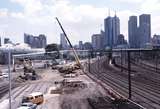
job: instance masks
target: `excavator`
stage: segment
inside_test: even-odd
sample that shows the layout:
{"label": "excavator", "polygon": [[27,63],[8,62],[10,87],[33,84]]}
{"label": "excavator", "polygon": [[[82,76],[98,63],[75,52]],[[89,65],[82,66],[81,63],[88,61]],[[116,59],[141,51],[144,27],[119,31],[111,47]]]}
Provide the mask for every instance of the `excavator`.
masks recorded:
{"label": "excavator", "polygon": [[[33,68],[32,61],[29,59],[26,58],[22,60],[19,60],[20,62],[23,66],[24,74],[18,77],[22,78],[20,79],[29,80],[36,80],[37,75],[34,69]],[[15,68],[15,63],[14,65],[14,69],[12,70],[16,71]]]}

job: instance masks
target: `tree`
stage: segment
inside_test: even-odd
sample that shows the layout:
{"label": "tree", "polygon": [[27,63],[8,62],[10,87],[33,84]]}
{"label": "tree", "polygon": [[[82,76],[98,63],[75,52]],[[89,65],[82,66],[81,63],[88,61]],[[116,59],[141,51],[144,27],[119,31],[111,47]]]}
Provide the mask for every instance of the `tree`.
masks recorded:
{"label": "tree", "polygon": [[[45,48],[46,55],[47,55],[54,58],[59,58],[59,49],[57,44],[53,43],[54,44],[48,44]],[[55,53],[48,53],[50,52],[54,52],[55,50]]]}

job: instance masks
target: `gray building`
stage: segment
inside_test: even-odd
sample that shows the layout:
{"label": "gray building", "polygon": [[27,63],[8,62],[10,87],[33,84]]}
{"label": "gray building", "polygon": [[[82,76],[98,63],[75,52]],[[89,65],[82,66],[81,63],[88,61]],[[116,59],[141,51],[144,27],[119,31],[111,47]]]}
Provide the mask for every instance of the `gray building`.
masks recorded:
{"label": "gray building", "polygon": [[160,45],[160,35],[157,35],[155,34],[152,39],[152,44],[155,45]]}
{"label": "gray building", "polygon": [[62,32],[60,35],[60,44],[63,50],[69,49],[67,48],[69,47],[66,39],[64,34]]}
{"label": "gray building", "polygon": [[0,39],[0,47],[2,45],[1,40],[1,36]]}
{"label": "gray building", "polygon": [[112,48],[113,47],[117,45],[117,42],[118,36],[120,33],[120,22],[119,18],[115,15],[114,17],[110,17],[110,16],[105,19],[104,22],[105,37],[104,38],[104,46],[106,47],[107,46]]}
{"label": "gray building", "polygon": [[79,41],[79,49],[82,50],[83,50],[83,41]]}
{"label": "gray building", "polygon": [[105,42],[104,41],[105,37],[105,33],[102,29],[100,35],[101,33],[101,38],[102,42],[101,40],[102,48],[103,50],[105,47]]}
{"label": "gray building", "polygon": [[127,45],[127,41],[125,39],[123,34],[119,34],[118,36],[117,45]]}
{"label": "gray building", "polygon": [[129,44],[130,48],[139,48],[140,46],[140,38],[138,36],[138,29],[137,20],[137,16],[131,16],[129,17],[128,26],[128,32]]}
{"label": "gray building", "polygon": [[32,49],[33,48],[45,48],[47,44],[46,36],[42,34],[38,35],[40,36],[35,36],[28,34],[24,33],[24,43],[26,43],[30,45]]}
{"label": "gray building", "polygon": [[45,35],[44,34],[40,34],[39,36],[39,40],[41,45],[39,45],[43,48],[45,48],[47,44],[47,40]]}
{"label": "gray building", "polygon": [[102,49],[102,35],[100,34],[93,34],[92,37],[92,46],[94,50],[98,50]]}
{"label": "gray building", "polygon": [[118,36],[120,33],[120,22],[119,18],[115,15],[115,17],[113,17],[113,45],[116,46],[117,44]]}
{"label": "gray building", "polygon": [[84,46],[84,50],[92,50],[93,48],[91,43],[89,42],[85,42],[83,46]]}
{"label": "gray building", "polygon": [[139,28],[138,32],[140,39],[140,47],[145,47],[145,46],[147,43],[151,43],[151,18],[150,14],[143,14],[139,16]]}

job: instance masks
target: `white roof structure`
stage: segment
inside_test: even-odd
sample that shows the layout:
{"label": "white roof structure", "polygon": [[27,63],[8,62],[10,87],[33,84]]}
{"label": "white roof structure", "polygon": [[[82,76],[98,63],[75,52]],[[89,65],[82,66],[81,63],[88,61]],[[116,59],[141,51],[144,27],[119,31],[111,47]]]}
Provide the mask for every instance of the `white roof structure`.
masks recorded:
{"label": "white roof structure", "polygon": [[43,49],[32,49],[28,44],[24,43],[20,43],[16,44],[8,43],[9,44],[5,44],[0,47],[0,51],[5,52],[9,51],[10,49],[11,52],[18,53],[24,53],[22,52],[27,53],[38,52],[42,52],[46,51],[42,48]]}

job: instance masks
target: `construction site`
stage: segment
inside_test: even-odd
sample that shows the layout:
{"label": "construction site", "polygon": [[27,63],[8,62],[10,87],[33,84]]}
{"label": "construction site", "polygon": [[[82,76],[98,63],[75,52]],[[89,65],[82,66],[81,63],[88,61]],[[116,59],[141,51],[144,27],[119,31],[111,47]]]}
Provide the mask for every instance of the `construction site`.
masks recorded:
{"label": "construction site", "polygon": [[[160,84],[159,80],[160,78],[159,53],[160,51],[157,49],[115,49],[100,51],[81,51],[88,55],[82,56],[76,51],[73,47],[64,30],[58,19],[57,20],[66,38],[69,43],[71,48],[70,52],[72,52],[74,56],[74,60],[70,60],[63,58],[62,63],[57,61],[55,64],[56,59],[50,63],[46,58],[46,52],[44,56],[45,58],[42,60],[35,58],[37,54],[33,54],[13,55],[14,62],[8,70],[7,66],[0,66],[1,69],[6,69],[6,72],[11,72],[4,74],[1,70],[0,99],[0,109],[160,109],[160,93],[159,95],[160,88]],[[56,54],[55,51],[51,53]]]}

